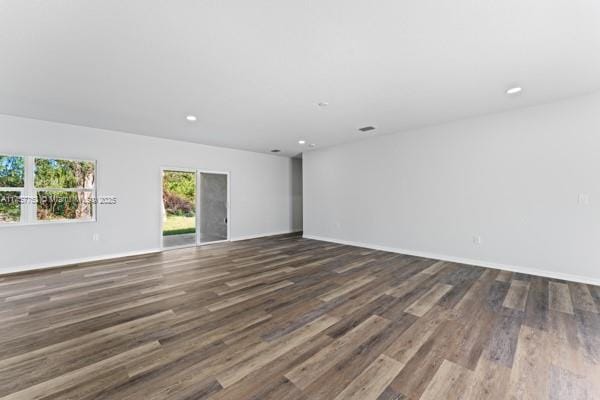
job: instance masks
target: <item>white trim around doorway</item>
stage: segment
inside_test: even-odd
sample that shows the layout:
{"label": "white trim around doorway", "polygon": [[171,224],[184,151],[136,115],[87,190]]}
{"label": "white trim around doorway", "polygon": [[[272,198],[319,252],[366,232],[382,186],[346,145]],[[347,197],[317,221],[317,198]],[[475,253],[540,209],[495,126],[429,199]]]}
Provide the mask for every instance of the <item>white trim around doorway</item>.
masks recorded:
{"label": "white trim around doorway", "polygon": [[[229,171],[213,171],[213,170],[166,166],[160,168],[159,195],[160,202],[159,209],[160,220],[159,231],[159,247],[161,251],[178,249],[201,246],[212,244],[222,243],[231,241],[231,175]],[[195,243],[185,245],[164,247],[163,242],[163,230],[164,224],[162,210],[163,204],[162,195],[164,171],[187,172],[196,174],[196,205],[196,234]],[[227,239],[202,243],[200,241],[199,228],[200,224],[199,207],[200,203],[199,188],[200,173],[221,174],[227,176]]]}

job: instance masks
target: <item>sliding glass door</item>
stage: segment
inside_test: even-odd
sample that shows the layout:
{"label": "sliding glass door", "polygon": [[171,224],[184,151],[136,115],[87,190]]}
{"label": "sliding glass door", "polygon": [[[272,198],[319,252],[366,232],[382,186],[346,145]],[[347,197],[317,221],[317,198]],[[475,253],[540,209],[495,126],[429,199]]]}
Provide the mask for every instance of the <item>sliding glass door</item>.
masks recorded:
{"label": "sliding glass door", "polygon": [[229,174],[225,172],[201,171],[172,168],[174,169],[162,169],[162,197],[161,218],[162,222],[161,235],[162,248],[174,248],[220,242],[229,240]]}
{"label": "sliding glass door", "polygon": [[199,244],[211,243],[228,240],[229,236],[228,203],[228,174],[224,173],[208,172],[199,172],[198,178],[199,196],[199,207],[198,211],[199,221],[199,231],[198,240]]}
{"label": "sliding glass door", "polygon": [[164,248],[194,245],[196,243],[197,221],[196,215],[197,193],[196,172],[183,170],[163,170],[162,173],[162,245]]}

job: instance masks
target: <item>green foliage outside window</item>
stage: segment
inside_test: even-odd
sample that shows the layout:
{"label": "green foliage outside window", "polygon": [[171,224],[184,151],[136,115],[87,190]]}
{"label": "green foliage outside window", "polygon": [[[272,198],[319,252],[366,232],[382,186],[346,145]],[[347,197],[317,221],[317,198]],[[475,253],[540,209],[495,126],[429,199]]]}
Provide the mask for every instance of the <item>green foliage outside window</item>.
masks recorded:
{"label": "green foliage outside window", "polygon": [[[86,220],[93,219],[94,215],[95,164],[93,161],[35,158],[33,162],[34,166],[33,176],[34,180],[33,184],[37,201],[34,206],[36,210],[36,220]],[[25,189],[25,157],[0,155],[0,187],[5,189],[0,191],[0,223],[20,222],[22,209],[21,199]],[[28,211],[32,205],[25,203]]]}
{"label": "green foliage outside window", "polygon": [[[0,187],[9,188],[24,188],[25,172],[24,157],[0,155]],[[21,191],[0,191],[0,223],[12,223],[19,222],[21,217],[21,206],[20,201]]]}
{"label": "green foliage outside window", "polygon": [[[36,188],[57,189],[94,189],[95,163],[91,161],[83,161],[36,158],[34,162],[35,164],[34,184]],[[37,220],[86,219],[93,219],[93,193],[89,191],[79,190],[75,192],[63,191],[37,191]]]}
{"label": "green foliage outside window", "polygon": [[196,224],[195,212],[196,190],[196,174],[193,172],[171,171],[164,171],[163,180],[163,205],[166,218],[163,225],[163,236],[194,233]]}
{"label": "green foliage outside window", "polygon": [[196,174],[191,172],[165,171],[163,178],[163,201],[167,215],[174,215],[191,217],[195,215],[196,178]]}
{"label": "green foliage outside window", "polygon": [[47,159],[37,158],[35,161],[35,179],[34,183],[36,188],[82,188],[91,189],[94,185],[94,163],[90,161],[79,161],[52,159]]}
{"label": "green foliage outside window", "polygon": [[21,213],[20,196],[20,192],[10,191],[0,191],[0,223],[14,223],[20,221]]}
{"label": "green foliage outside window", "polygon": [[41,191],[37,193],[37,216],[38,220],[82,219],[89,219],[93,217],[93,206],[91,201],[92,193],[80,191],[76,192],[46,191]]}
{"label": "green foliage outside window", "polygon": [[163,190],[181,197],[192,204],[195,202],[196,186],[196,177],[195,173],[171,171],[165,171],[163,181]]}
{"label": "green foliage outside window", "polygon": [[24,187],[24,157],[6,156],[0,155],[0,187]]}

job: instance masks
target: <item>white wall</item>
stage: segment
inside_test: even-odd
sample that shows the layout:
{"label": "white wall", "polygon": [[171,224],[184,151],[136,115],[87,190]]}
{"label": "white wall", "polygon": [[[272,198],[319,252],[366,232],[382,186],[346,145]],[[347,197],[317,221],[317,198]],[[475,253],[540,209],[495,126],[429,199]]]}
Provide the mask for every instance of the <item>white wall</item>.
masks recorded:
{"label": "white wall", "polygon": [[[97,160],[97,181],[98,195],[115,195],[119,204],[99,206],[97,223],[87,223],[0,227],[0,273],[59,264],[74,260],[156,250],[160,247],[160,167],[175,167],[198,168],[217,171],[231,171],[231,238],[237,239],[249,236],[283,233],[293,230],[292,183],[292,160],[288,158],[148,137],[117,132],[0,115],[0,153],[80,158]],[[100,241],[91,240],[94,233],[100,234]]]}
{"label": "white wall", "polygon": [[[324,238],[452,260],[461,260],[482,265],[493,265],[574,280],[600,282],[600,93],[540,106],[460,121],[392,135],[376,137],[354,143],[304,154],[304,236]],[[579,204],[579,193],[589,195],[589,205]],[[482,244],[474,245],[473,236],[481,236]]]}

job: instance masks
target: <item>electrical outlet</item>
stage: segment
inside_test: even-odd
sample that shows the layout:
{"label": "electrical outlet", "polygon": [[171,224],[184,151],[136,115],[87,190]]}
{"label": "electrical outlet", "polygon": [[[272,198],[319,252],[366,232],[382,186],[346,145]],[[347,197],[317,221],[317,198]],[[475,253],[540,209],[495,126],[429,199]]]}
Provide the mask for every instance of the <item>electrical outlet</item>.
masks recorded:
{"label": "electrical outlet", "polygon": [[472,240],[474,245],[479,245],[482,243],[482,239],[481,236],[473,236]]}
{"label": "electrical outlet", "polygon": [[94,241],[98,241],[100,240],[100,236],[99,233],[94,233],[92,236],[92,240]]}

